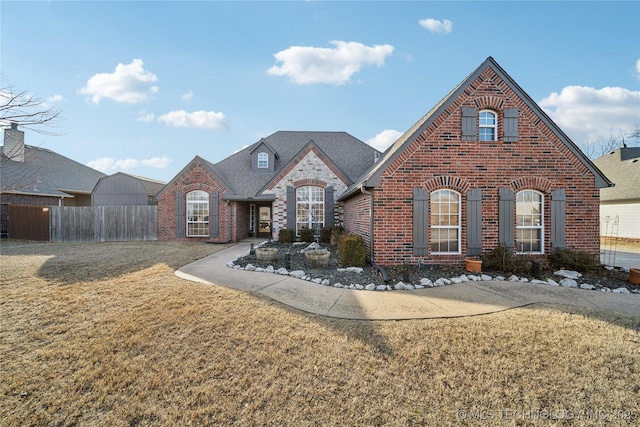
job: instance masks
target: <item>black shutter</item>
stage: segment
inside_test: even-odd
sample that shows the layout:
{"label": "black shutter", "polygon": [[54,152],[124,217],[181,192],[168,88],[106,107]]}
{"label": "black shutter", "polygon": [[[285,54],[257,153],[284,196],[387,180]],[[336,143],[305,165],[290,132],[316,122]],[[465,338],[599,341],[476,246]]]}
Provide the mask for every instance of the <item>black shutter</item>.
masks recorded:
{"label": "black shutter", "polygon": [[515,214],[515,194],[512,190],[504,188],[499,188],[499,244],[508,246],[513,249],[515,246],[514,230],[515,226],[514,222]]}
{"label": "black shutter", "polygon": [[183,192],[176,191],[176,238],[180,238],[184,237],[185,233],[185,196]]}
{"label": "black shutter", "polygon": [[519,110],[516,108],[504,110],[504,142],[516,142],[518,139],[518,124]]}
{"label": "black shutter", "polygon": [[325,190],[325,214],[324,227],[333,227],[334,223],[334,186],[328,186]]}
{"label": "black shutter", "polygon": [[428,239],[428,230],[429,224],[428,220],[429,212],[429,194],[425,189],[417,188],[413,188],[413,256],[424,256],[428,255],[428,248],[429,244]]}
{"label": "black shutter", "polygon": [[480,188],[475,188],[470,190],[466,193],[467,225],[467,256],[479,256],[482,252],[482,192]]}
{"label": "black shutter", "polygon": [[478,114],[476,109],[463,107],[462,110],[462,141],[475,141],[478,139],[477,134],[477,122]]}
{"label": "black shutter", "polygon": [[554,253],[556,248],[564,248],[566,244],[565,239],[566,217],[566,195],[564,189],[559,189],[551,191],[551,229],[550,233],[551,245],[551,252]]}
{"label": "black shutter", "polygon": [[209,194],[209,219],[210,237],[219,237],[219,214],[218,210],[219,206],[219,192],[214,191]]}
{"label": "black shutter", "polygon": [[296,215],[295,192],[295,188],[291,186],[288,186],[286,192],[286,198],[287,220],[287,228],[291,230],[296,231]]}

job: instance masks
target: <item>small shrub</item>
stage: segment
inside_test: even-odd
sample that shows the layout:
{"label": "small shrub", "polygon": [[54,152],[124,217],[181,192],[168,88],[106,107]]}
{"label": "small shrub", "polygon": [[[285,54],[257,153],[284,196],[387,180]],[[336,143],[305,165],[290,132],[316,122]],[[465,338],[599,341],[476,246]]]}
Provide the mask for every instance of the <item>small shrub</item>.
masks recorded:
{"label": "small shrub", "polygon": [[333,246],[337,246],[339,242],[340,237],[343,233],[345,229],[341,226],[333,226],[335,227],[331,227],[330,244]]}
{"label": "small shrub", "polygon": [[516,274],[529,273],[531,270],[531,262],[534,258],[524,255],[515,255],[513,249],[505,245],[500,245],[481,257],[482,261],[482,269],[486,271],[494,271],[504,273]]}
{"label": "small shrub", "polygon": [[293,230],[289,229],[283,229],[279,231],[278,238],[278,242],[281,243],[287,243],[289,244],[294,242],[295,240],[295,233]]}
{"label": "small shrub", "polygon": [[548,260],[553,269],[565,269],[574,270],[583,273],[600,270],[601,266],[598,256],[588,252],[580,250],[568,248],[557,248],[553,254],[549,255]]}
{"label": "small shrub", "polygon": [[320,234],[319,242],[325,244],[329,244],[331,240],[332,227],[325,227],[321,229]]}
{"label": "small shrub", "polygon": [[315,237],[312,229],[302,229],[300,233],[300,240],[304,242],[311,243],[315,241]]}
{"label": "small shrub", "polygon": [[339,262],[342,267],[356,266],[361,267],[365,266],[366,258],[366,248],[363,240],[361,236],[352,234],[345,234],[339,239],[338,248],[338,252]]}

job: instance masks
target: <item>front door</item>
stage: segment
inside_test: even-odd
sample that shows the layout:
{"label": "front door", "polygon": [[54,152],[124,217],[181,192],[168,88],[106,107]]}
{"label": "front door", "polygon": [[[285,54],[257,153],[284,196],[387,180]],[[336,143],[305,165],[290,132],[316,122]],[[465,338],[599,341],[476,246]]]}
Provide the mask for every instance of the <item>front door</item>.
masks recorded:
{"label": "front door", "polygon": [[271,230],[272,226],[271,210],[271,206],[259,206],[258,211],[258,237],[269,238],[272,236]]}

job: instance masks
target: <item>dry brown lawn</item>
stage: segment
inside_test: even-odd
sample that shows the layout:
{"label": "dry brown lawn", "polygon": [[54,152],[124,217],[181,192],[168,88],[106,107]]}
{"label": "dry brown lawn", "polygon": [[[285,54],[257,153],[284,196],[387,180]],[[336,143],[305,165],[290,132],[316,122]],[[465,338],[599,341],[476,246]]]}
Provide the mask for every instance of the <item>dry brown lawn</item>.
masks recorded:
{"label": "dry brown lawn", "polygon": [[470,318],[376,322],[332,319],[300,312],[256,295],[182,280],[173,275],[175,268],[223,248],[215,245],[179,243],[127,243],[69,244],[2,242],[0,300],[0,426],[87,425],[303,425],[572,425],[637,425],[640,421],[640,318],[609,313],[540,305]]}

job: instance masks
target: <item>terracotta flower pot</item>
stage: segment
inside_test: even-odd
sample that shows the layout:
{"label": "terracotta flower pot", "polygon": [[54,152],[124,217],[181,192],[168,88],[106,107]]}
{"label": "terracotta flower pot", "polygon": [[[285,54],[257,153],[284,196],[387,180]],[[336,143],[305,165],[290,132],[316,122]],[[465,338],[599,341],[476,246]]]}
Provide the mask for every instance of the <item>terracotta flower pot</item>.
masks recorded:
{"label": "terracotta flower pot", "polygon": [[640,284],[640,269],[635,268],[631,268],[630,270],[629,277],[629,282],[633,284]]}
{"label": "terracotta flower pot", "polygon": [[465,259],[465,267],[467,271],[472,272],[481,272],[482,270],[482,260],[478,259],[474,259],[469,258]]}

